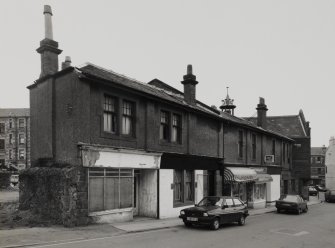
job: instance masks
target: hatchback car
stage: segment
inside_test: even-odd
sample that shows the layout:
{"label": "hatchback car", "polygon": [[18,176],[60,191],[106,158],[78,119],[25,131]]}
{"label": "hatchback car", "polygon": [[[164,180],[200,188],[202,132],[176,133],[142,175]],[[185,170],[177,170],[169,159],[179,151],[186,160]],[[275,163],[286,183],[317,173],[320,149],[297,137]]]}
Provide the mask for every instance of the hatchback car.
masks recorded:
{"label": "hatchback car", "polygon": [[335,202],[335,190],[328,190],[325,194],[325,201],[328,202]]}
{"label": "hatchback car", "polygon": [[240,225],[244,225],[246,217],[250,214],[248,214],[247,206],[238,198],[232,197],[209,196],[204,198],[194,207],[188,208],[181,210],[179,218],[181,218],[186,226],[199,225],[208,225],[213,230],[218,230],[221,224],[237,222]]}
{"label": "hatchback car", "polygon": [[276,201],[276,205],[277,211],[279,214],[282,210],[289,211],[293,211],[297,213],[297,214],[301,214],[302,212],[306,212],[308,211],[308,207],[306,202],[301,196],[297,195],[282,195],[279,200]]}

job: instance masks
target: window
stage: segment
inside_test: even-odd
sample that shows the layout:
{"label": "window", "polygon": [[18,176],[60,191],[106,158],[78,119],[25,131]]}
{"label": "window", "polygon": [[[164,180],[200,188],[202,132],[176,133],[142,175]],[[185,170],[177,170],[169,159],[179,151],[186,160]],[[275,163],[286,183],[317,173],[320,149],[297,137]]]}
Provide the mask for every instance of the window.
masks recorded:
{"label": "window", "polygon": [[320,163],[321,161],[321,157],[318,156],[317,159],[317,163]]}
{"label": "window", "polygon": [[244,205],[239,199],[235,198],[234,199],[235,207],[239,207]]}
{"label": "window", "polygon": [[13,120],[11,119],[9,119],[9,128],[13,128]]}
{"label": "window", "polygon": [[8,156],[10,160],[14,158],[13,157],[12,151],[13,150],[9,149],[8,154]]}
{"label": "window", "polygon": [[161,111],[160,129],[160,139],[163,140],[168,141],[169,139],[169,113],[165,111]]}
{"label": "window", "polygon": [[318,168],[317,171],[318,174],[322,174],[321,168]]}
{"label": "window", "polygon": [[312,161],[311,161],[314,165],[316,162],[316,158],[314,157],[312,157]]}
{"label": "window", "polygon": [[132,135],[133,133],[133,124],[134,108],[134,104],[128,101],[123,101],[122,114],[122,134],[127,135]]}
{"label": "window", "polygon": [[256,159],[256,134],[252,134],[252,159]]}
{"label": "window", "polygon": [[0,133],[5,133],[5,123],[0,123]]}
{"label": "window", "polygon": [[19,121],[19,128],[24,128],[25,121],[26,120],[22,119],[17,120]]}
{"label": "window", "polygon": [[243,156],[243,131],[239,131],[238,134],[238,154],[239,158],[242,158]]}
{"label": "window", "polygon": [[265,199],[266,184],[255,184],[254,187],[254,199],[257,200]]}
{"label": "window", "polygon": [[24,134],[19,134],[19,144],[24,144],[25,143]]}
{"label": "window", "polygon": [[21,160],[25,159],[25,150],[23,149],[19,149],[19,159]]}
{"label": "window", "polygon": [[106,169],[100,168],[89,168],[89,212],[102,211],[116,209],[129,208],[133,206],[133,180],[134,174],[132,169],[128,169],[110,168]]}
{"label": "window", "polygon": [[0,139],[0,148],[1,150],[5,149],[5,140],[4,139]]}
{"label": "window", "polygon": [[116,133],[117,125],[117,113],[116,108],[117,110],[116,103],[116,99],[112,97],[108,96],[105,96],[104,99],[104,111],[103,115],[104,123],[104,131],[114,133]]}
{"label": "window", "polygon": [[225,200],[225,205],[223,206],[230,208],[234,206],[234,204],[233,199],[229,198],[228,198],[226,199]]}
{"label": "window", "polygon": [[174,202],[176,205],[181,204],[193,203],[194,199],[194,171],[188,170],[174,170],[173,189]]}
{"label": "window", "polygon": [[172,134],[171,141],[174,142],[181,143],[181,116],[177,114],[173,114],[172,117]]}
{"label": "window", "polygon": [[13,135],[11,134],[9,134],[9,144],[13,144]]}

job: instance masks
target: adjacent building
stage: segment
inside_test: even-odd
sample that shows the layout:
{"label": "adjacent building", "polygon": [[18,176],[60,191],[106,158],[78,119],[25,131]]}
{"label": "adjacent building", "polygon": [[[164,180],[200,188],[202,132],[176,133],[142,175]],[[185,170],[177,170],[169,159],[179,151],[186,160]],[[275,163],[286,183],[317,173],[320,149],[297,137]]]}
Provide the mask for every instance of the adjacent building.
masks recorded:
{"label": "adjacent building", "polygon": [[30,116],[29,109],[25,108],[14,108],[8,109],[0,108],[0,166],[1,170],[7,170],[15,172],[30,167]]}
{"label": "adjacent building", "polygon": [[[291,193],[296,193],[308,196],[307,185],[310,185],[311,171],[311,164],[310,160],[311,156],[311,129],[308,121],[306,121],[303,111],[301,109],[297,115],[277,116],[265,116],[267,129],[289,137],[294,140],[294,144],[292,148],[292,156],[288,155],[287,159],[290,161],[291,167],[283,169],[282,174],[282,191],[284,194]],[[257,123],[257,118],[245,118],[250,121]]]}
{"label": "adjacent building", "polygon": [[322,147],[311,147],[311,184],[314,185],[325,185],[325,156],[327,148],[324,146]]}
{"label": "adjacent building", "polygon": [[331,137],[329,141],[329,145],[326,152],[325,157],[326,174],[325,178],[325,182],[326,188],[331,190],[335,190],[335,137]]}

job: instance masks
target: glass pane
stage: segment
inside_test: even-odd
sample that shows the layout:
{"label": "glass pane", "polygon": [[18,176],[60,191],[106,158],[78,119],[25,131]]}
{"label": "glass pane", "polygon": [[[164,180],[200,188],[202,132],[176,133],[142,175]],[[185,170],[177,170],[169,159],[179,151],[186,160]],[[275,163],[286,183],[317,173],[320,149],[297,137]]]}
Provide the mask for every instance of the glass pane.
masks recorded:
{"label": "glass pane", "polygon": [[90,178],[89,181],[89,211],[100,211],[104,210],[103,207],[103,197],[104,199],[103,190],[103,178]]}
{"label": "glass pane", "polygon": [[105,210],[118,209],[119,207],[119,179],[117,178],[106,178],[105,181]]}
{"label": "glass pane", "polygon": [[132,193],[133,185],[133,178],[131,177],[127,177],[129,178],[123,177],[125,178],[120,178],[120,208],[127,208],[132,207],[133,197]]}
{"label": "glass pane", "polygon": [[225,205],[228,205],[228,207],[232,207],[233,205],[233,199],[229,198],[227,198],[226,201]]}
{"label": "glass pane", "polygon": [[106,113],[105,111],[104,116],[104,131],[111,131],[111,115],[110,113]]}
{"label": "glass pane", "polygon": [[131,117],[127,116],[123,116],[122,121],[122,134],[130,135],[131,133],[131,128],[132,130],[131,126],[132,122],[131,121]]}
{"label": "glass pane", "polygon": [[120,176],[122,177],[127,176],[125,177],[133,176],[133,170],[131,169],[121,169],[120,172]]}

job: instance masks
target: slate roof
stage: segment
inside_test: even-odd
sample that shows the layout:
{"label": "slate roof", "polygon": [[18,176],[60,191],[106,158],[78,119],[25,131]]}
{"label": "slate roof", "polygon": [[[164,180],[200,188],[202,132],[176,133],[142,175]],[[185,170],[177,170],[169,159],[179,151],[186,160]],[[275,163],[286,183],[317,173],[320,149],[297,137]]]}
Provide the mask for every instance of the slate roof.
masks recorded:
{"label": "slate roof", "polygon": [[325,154],[323,151],[323,147],[311,147],[311,155],[314,156],[312,155],[317,156],[324,156]]}
{"label": "slate roof", "polygon": [[0,117],[29,117],[30,115],[30,109],[28,108],[0,108]]}
{"label": "slate roof", "polygon": [[[300,115],[288,115],[286,116],[268,116],[266,117],[267,125],[267,129],[284,135],[292,138],[297,137],[303,137],[307,136]],[[245,118],[245,119],[257,124],[257,117],[252,117],[250,118]]]}

